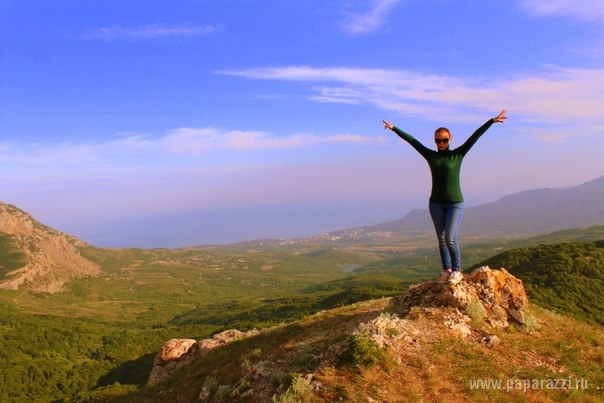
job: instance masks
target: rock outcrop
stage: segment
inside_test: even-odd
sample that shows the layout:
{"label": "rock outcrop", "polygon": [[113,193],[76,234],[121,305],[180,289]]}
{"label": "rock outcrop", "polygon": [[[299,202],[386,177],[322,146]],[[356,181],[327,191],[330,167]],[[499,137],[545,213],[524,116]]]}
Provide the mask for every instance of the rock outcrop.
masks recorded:
{"label": "rock outcrop", "polygon": [[0,203],[0,235],[9,236],[17,249],[26,256],[26,262],[24,266],[10,271],[0,278],[0,289],[17,289],[21,287],[25,287],[34,292],[47,292],[52,293],[63,290],[65,283],[79,277],[96,275],[101,271],[97,265],[80,255],[80,248],[88,245],[75,237],[70,236],[38,222],[25,212],[11,205]]}
{"label": "rock outcrop", "polygon": [[525,311],[528,301],[522,282],[504,269],[493,270],[485,266],[465,275],[463,280],[457,284],[443,284],[430,282],[412,287],[404,295],[391,299],[383,314],[359,326],[355,333],[365,335],[383,349],[390,351],[391,357],[398,362],[421,360],[427,346],[439,341],[457,338],[481,344],[492,351],[498,349],[502,341],[494,332],[511,324],[527,326],[527,316]]}
{"label": "rock outcrop", "polygon": [[451,307],[456,308],[465,313],[483,320],[495,328],[506,328],[511,322],[522,325],[525,323],[525,310],[528,304],[528,299],[521,280],[513,276],[506,269],[493,270],[486,266],[464,275],[464,279],[456,284],[429,282],[413,287],[404,295],[392,299],[388,310],[406,316],[413,307]]}
{"label": "rock outcrop", "polygon": [[215,335],[211,338],[198,341],[191,339],[172,339],[162,345],[154,360],[153,366],[147,384],[152,385],[156,384],[168,378],[172,372],[209,352],[214,349],[240,339],[258,334],[258,331],[243,332],[231,329],[222,332]]}

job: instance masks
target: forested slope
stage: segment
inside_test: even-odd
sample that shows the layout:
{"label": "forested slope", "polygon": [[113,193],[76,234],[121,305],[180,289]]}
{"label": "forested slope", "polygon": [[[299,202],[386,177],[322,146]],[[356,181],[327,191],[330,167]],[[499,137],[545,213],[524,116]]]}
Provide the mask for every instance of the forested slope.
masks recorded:
{"label": "forested slope", "polygon": [[473,268],[487,265],[492,268],[504,267],[514,275],[523,280],[529,299],[534,303],[551,310],[568,313],[579,319],[588,320],[604,326],[604,240],[593,242],[575,242],[539,245],[535,247],[527,247],[511,249],[477,264]]}

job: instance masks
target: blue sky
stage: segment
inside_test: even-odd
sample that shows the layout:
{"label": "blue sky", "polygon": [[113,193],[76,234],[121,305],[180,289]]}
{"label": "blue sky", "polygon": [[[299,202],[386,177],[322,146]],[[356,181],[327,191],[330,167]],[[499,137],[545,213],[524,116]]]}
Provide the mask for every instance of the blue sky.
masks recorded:
{"label": "blue sky", "polygon": [[460,145],[477,127],[506,108],[509,121],[492,127],[467,156],[461,173],[466,205],[476,205],[527,189],[578,185],[604,174],[602,147],[604,120],[604,3],[584,0],[518,1],[423,0],[327,1],[319,0],[197,0],[153,1],[0,0],[0,199],[32,214],[39,221],[98,246],[174,247],[204,243],[223,243],[268,237],[296,237],[401,218],[412,208],[426,208],[430,178],[425,161],[408,145],[382,126],[381,119],[390,121],[431,147],[434,129],[444,125],[453,132],[453,147]]}

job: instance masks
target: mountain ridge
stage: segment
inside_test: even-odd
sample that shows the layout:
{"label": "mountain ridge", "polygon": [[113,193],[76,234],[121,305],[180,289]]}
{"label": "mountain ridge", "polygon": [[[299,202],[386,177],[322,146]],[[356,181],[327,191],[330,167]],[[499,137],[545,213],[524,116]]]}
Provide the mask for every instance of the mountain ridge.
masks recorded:
{"label": "mountain ridge", "polygon": [[[77,238],[40,223],[27,213],[14,206],[0,202],[0,245],[4,248],[3,259],[0,263],[0,288],[7,289],[25,288],[35,292],[59,292],[73,279],[85,276],[95,276],[101,272],[98,264],[81,255],[81,250],[92,247]],[[529,190],[506,196],[495,202],[467,208],[461,230],[462,234],[468,236],[510,236],[519,237],[563,229],[604,224],[604,175],[584,184],[563,188],[549,188]],[[431,236],[433,231],[427,210],[415,209],[400,219],[368,226],[338,230],[316,236],[292,240],[258,240],[235,244],[247,248],[251,246],[265,244],[279,247],[310,241],[323,243],[355,241],[359,239],[372,240],[378,242],[393,234],[415,237]]]}
{"label": "mountain ridge", "polygon": [[80,253],[80,249],[89,246],[77,238],[54,229],[38,222],[30,215],[14,206],[0,202],[0,236],[6,249],[8,249],[10,254],[18,256],[18,260],[21,264],[7,265],[4,261],[0,267],[0,288],[15,290],[21,288],[29,289],[34,292],[47,292],[52,293],[60,291],[71,280],[84,276],[91,276],[99,274],[100,268],[94,263],[83,257]]}
{"label": "mountain ridge", "polygon": [[[604,224],[604,175],[579,185],[559,188],[544,188],[527,190],[505,196],[497,201],[465,208],[463,220],[460,232],[469,235],[473,235],[489,233],[495,235],[531,235],[564,229]],[[431,220],[427,209],[414,209],[402,218],[361,228],[366,232],[385,231],[410,234],[433,231]]]}

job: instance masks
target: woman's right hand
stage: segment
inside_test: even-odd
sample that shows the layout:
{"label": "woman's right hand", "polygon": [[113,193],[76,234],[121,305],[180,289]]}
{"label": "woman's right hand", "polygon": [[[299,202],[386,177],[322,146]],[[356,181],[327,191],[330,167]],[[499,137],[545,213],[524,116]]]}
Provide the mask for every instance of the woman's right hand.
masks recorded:
{"label": "woman's right hand", "polygon": [[392,130],[394,126],[390,123],[384,120],[383,119],[384,129],[388,129]]}

